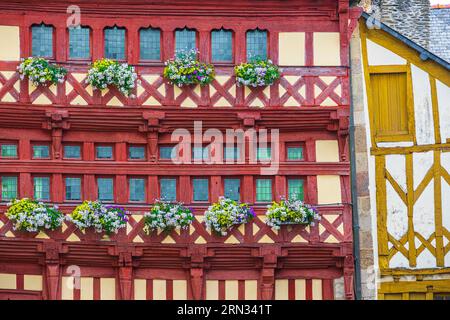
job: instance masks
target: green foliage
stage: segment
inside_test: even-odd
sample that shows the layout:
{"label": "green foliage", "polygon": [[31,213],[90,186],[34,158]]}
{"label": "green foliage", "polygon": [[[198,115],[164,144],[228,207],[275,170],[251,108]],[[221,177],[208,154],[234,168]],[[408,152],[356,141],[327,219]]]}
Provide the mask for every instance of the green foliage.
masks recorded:
{"label": "green foliage", "polygon": [[181,203],[176,202],[174,203],[162,201],[158,200],[151,208],[150,212],[146,213],[144,218],[145,223],[144,230],[148,235],[152,231],[159,229],[167,232],[177,228],[180,229],[187,229],[194,219],[192,209],[186,207]]}
{"label": "green foliage", "polygon": [[236,82],[240,85],[255,87],[261,87],[271,85],[277,80],[279,79],[281,75],[278,66],[274,65],[271,60],[267,60],[256,58],[251,61],[246,63],[243,63],[235,67]]}
{"label": "green foliage", "polygon": [[64,82],[65,75],[68,73],[66,69],[55,64],[50,63],[49,61],[43,58],[35,57],[30,57],[23,60],[17,68],[22,80],[25,76],[36,86],[46,86],[50,85]]}

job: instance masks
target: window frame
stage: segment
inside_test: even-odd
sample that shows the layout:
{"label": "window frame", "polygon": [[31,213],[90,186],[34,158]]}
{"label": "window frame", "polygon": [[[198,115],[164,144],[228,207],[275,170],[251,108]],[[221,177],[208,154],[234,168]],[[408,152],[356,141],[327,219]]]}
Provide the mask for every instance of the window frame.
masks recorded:
{"label": "window frame", "polygon": [[[0,159],[18,159],[20,158],[20,154],[19,145],[18,141],[12,141],[4,140],[0,140]],[[16,147],[16,156],[13,157],[9,156],[2,156],[2,154],[1,150],[3,145],[15,145]]]}
{"label": "window frame", "polygon": [[[52,152],[51,146],[52,146],[50,142],[33,142],[30,144],[31,152],[31,159],[34,160],[48,160],[52,159]],[[36,147],[37,146],[45,146],[47,147],[49,152],[49,156],[47,157],[41,157],[43,158],[35,157],[34,154],[34,147]]]}
{"label": "window frame", "polygon": [[[190,28],[186,26],[180,28],[176,28],[173,32],[174,42],[174,54],[178,51],[177,48],[177,31],[181,31],[186,30],[191,31],[195,31],[195,44],[194,48],[198,48],[199,46],[199,34],[198,30],[194,28]],[[184,48],[180,49],[178,50],[187,50]]]}
{"label": "window frame", "polygon": [[[78,203],[83,201],[84,199],[83,191],[84,187],[83,175],[64,175],[63,178],[64,197],[64,202],[71,203]],[[76,178],[80,179],[80,199],[78,200],[67,199],[66,183],[66,179],[68,178]]]}
{"label": "window frame", "polygon": [[[146,203],[148,200],[148,190],[147,192],[148,186],[148,178],[145,176],[128,176],[127,179],[127,199],[129,203],[139,203],[137,204]],[[142,200],[131,200],[131,194],[130,181],[133,179],[140,179],[144,180],[144,199]]]}
{"label": "window frame", "polygon": [[[50,202],[52,199],[52,177],[53,179],[52,175],[40,174],[35,174],[37,175],[32,175],[33,197],[34,200],[45,202]],[[36,197],[35,184],[35,178],[49,178],[49,198],[47,199],[39,199]]]}
{"label": "window frame", "polygon": [[270,143],[269,142],[267,147],[263,147],[265,148],[269,150],[270,150],[270,156],[271,157],[267,158],[260,159],[259,154],[259,152],[260,146],[255,144],[256,148],[255,149],[255,157],[257,162],[268,161],[272,161],[273,159],[272,144]]}
{"label": "window frame", "polygon": [[[285,161],[290,162],[304,162],[307,156],[306,155],[306,147],[305,143],[301,142],[286,142],[285,145]],[[301,148],[302,150],[302,158],[299,160],[293,159],[289,159],[288,154],[288,149],[291,148]]]}
{"label": "window frame", "polygon": [[242,189],[243,185],[243,178],[238,176],[227,176],[222,178],[222,194],[225,198],[225,180],[239,180],[239,198],[238,202],[241,202],[243,198],[243,193]]}
{"label": "window frame", "polygon": [[114,26],[105,26],[103,29],[102,35],[103,41],[103,57],[107,58],[106,55],[106,32],[104,32],[108,29],[112,29],[116,28],[118,29],[122,29],[125,31],[124,38],[124,55],[123,59],[109,58],[107,59],[112,59],[122,63],[127,61],[128,59],[128,29],[124,26],[112,25]]}
{"label": "window frame", "polygon": [[[143,162],[147,161],[147,145],[143,144],[128,144],[127,147],[127,160],[131,162]],[[142,147],[144,150],[144,157],[141,159],[132,159],[130,156],[130,149],[134,147]]]}
{"label": "window frame", "polygon": [[92,61],[93,53],[93,31],[91,27],[89,26],[84,25],[80,25],[81,28],[85,28],[89,29],[89,58],[71,58],[70,55],[70,27],[66,28],[67,46],[67,53],[66,51],[67,56],[67,60],[73,62],[83,62]]}
{"label": "window frame", "polygon": [[[138,58],[140,63],[147,64],[159,64],[162,62],[164,54],[163,51],[164,46],[162,45],[163,43],[163,32],[161,28],[155,27],[151,26],[145,27],[140,27],[138,30],[138,44],[139,50]],[[159,30],[160,34],[159,40],[160,39],[159,45],[160,49],[160,55],[158,60],[154,60],[144,59],[141,58],[141,30],[145,30],[148,29]]]}
{"label": "window frame", "polygon": [[[100,201],[104,203],[114,203],[116,200],[116,189],[117,189],[115,185],[115,176],[107,175],[96,175],[95,178],[96,198]],[[99,179],[111,179],[112,181],[112,189],[113,199],[111,200],[104,200],[100,199],[99,194],[99,185],[98,183]]]}
{"label": "window frame", "polygon": [[[210,186],[211,186],[210,178],[207,176],[192,176],[190,180],[191,180],[191,191],[192,189],[191,195],[191,199],[192,203],[200,204],[209,203],[210,203],[211,197],[211,190]],[[205,180],[208,182],[207,195],[208,199],[199,201],[194,199],[195,192],[194,189],[194,180]]]}
{"label": "window frame", "polygon": [[[179,198],[180,200],[179,185],[179,178],[176,176],[159,176],[158,179],[158,198],[162,200],[171,202],[178,201]],[[161,180],[165,180],[163,179],[174,179],[175,181],[175,200],[165,200],[162,198],[161,189]]]}
{"label": "window frame", "polygon": [[[115,161],[115,145],[110,143],[98,143],[94,145],[95,159],[95,161]],[[107,159],[99,158],[97,156],[97,147],[111,147],[112,149],[112,157],[111,159]]]}
{"label": "window frame", "polygon": [[[254,197],[254,203],[257,204],[270,204],[275,198],[275,189],[274,178],[270,176],[265,177],[263,176],[258,176],[253,179]],[[270,201],[257,201],[257,181],[259,180],[270,180],[271,182],[271,190],[272,196]]]}
{"label": "window frame", "polygon": [[258,31],[265,32],[266,34],[266,55],[265,59],[269,59],[270,46],[269,45],[270,43],[269,38],[270,40],[270,35],[268,30],[266,29],[261,29],[257,27],[257,28],[245,30],[245,43],[244,41],[245,48],[245,61],[250,63],[251,59],[249,59],[248,50],[248,35],[249,31]]}
{"label": "window frame", "polygon": [[[210,32],[210,61],[215,65],[221,66],[221,65],[225,66],[234,65],[235,63],[235,49],[236,51],[235,39],[236,39],[234,30],[230,29],[228,29],[221,27],[223,28],[216,29],[212,29]],[[219,61],[221,60],[215,61],[213,59],[213,32],[216,31],[222,31],[220,30],[231,32],[231,61]]]}
{"label": "window frame", "polygon": [[[52,24],[48,24],[44,22],[40,22],[42,23],[34,23],[30,25],[29,30],[29,40],[30,38],[29,55],[31,57],[41,57],[51,61],[54,61],[56,58],[56,29],[54,25]],[[52,56],[34,56],[33,53],[33,27],[36,26],[42,26],[51,27],[52,29]]]}
{"label": "window frame", "polygon": [[300,199],[304,202],[307,202],[307,189],[306,185],[307,179],[303,176],[286,176],[286,193],[285,197],[288,198],[289,198],[289,181],[294,180],[298,180],[302,181],[303,187],[303,199]]}
{"label": "window frame", "polygon": [[3,184],[3,178],[8,177],[15,177],[16,179],[16,199],[19,198],[20,198],[20,186],[19,175],[11,174],[0,174],[0,202],[8,202],[12,200],[12,198],[10,199],[4,199],[3,196],[3,188],[2,190]]}

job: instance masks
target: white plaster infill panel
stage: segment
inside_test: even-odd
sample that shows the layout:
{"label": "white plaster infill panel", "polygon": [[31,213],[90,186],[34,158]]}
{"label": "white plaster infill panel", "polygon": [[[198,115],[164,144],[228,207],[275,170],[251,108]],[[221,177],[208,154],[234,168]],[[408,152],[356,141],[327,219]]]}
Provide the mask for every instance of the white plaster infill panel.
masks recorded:
{"label": "white plaster infill panel", "polygon": [[440,130],[442,142],[444,142],[450,138],[450,88],[438,80],[436,80],[436,86],[438,99],[438,103],[440,120]]}
{"label": "white plaster infill panel", "polygon": [[370,66],[389,65],[406,65],[407,61],[393,52],[389,50],[384,47],[379,45],[368,39],[367,41],[368,62]]}

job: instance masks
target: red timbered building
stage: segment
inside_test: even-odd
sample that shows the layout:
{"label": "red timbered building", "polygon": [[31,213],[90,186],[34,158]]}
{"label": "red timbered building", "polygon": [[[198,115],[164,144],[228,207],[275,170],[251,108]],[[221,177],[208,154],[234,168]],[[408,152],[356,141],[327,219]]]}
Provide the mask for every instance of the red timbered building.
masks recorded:
{"label": "red timbered building", "polygon": [[[349,40],[360,12],[350,8],[347,0],[187,1],[129,1],[79,0],[75,7],[65,0],[31,1],[0,2],[0,176],[2,187],[0,210],[0,299],[353,299],[353,261],[349,150]],[[194,121],[202,121],[203,131],[210,129],[279,130],[279,169],[273,174],[260,174],[267,164],[249,162],[249,144],[236,152],[243,162],[232,164],[174,163],[165,159],[174,142],[170,135],[180,127],[193,133]],[[128,226],[112,237],[81,231],[68,221],[59,230],[32,234],[16,231],[4,213],[10,198],[37,198],[58,205],[63,212],[69,213],[84,200],[101,200],[124,206],[130,213]],[[175,87],[163,78],[164,61],[173,57],[175,49],[182,47],[198,47],[200,60],[214,64],[217,73],[214,81],[206,86]],[[296,189],[307,202],[317,206],[322,218],[314,227],[284,226],[278,231],[266,226],[264,216],[267,204]],[[206,230],[202,217],[207,206],[226,193],[252,205],[258,216],[222,238]],[[195,209],[196,219],[188,230],[147,234],[143,230],[143,216],[155,199],[166,196],[181,201]],[[91,63],[104,57],[113,58],[135,66],[139,81],[133,95],[126,97],[114,88],[94,90],[85,81]],[[233,66],[247,60],[252,53],[268,57],[282,69],[282,77],[275,84],[262,88],[237,87]],[[68,73],[64,82],[50,87],[34,87],[26,78],[21,79],[16,71],[21,59],[34,55],[42,56],[65,67]],[[78,19],[81,25],[76,33],[68,29],[68,21]],[[192,153],[183,151],[179,156],[189,160]]]}

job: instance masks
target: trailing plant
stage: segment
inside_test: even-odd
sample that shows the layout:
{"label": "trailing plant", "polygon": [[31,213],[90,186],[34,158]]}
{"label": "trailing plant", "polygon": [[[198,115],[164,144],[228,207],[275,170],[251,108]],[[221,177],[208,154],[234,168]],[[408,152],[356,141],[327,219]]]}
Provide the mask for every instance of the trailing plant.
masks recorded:
{"label": "trailing plant", "polygon": [[228,232],[233,226],[242,224],[251,221],[256,215],[253,209],[247,203],[239,203],[233,200],[224,197],[220,197],[218,202],[211,205],[205,213],[204,218],[207,229],[212,230],[218,234],[224,236],[226,236]]}
{"label": "trailing plant", "polygon": [[131,93],[136,84],[137,75],[134,67],[129,65],[126,63],[120,63],[114,60],[104,58],[94,62],[89,70],[86,82],[93,86],[93,88],[101,90],[106,88],[109,86],[115,86],[123,95],[133,97]]}
{"label": "trailing plant", "polygon": [[152,231],[159,229],[167,232],[176,229],[187,229],[194,219],[194,215],[192,209],[185,207],[182,203],[178,202],[169,202],[157,200],[149,212],[144,214],[144,231],[148,234]]}
{"label": "trailing plant", "polygon": [[64,219],[64,215],[59,211],[57,206],[51,206],[41,202],[26,198],[19,200],[16,199],[8,204],[8,208],[5,214],[14,224],[14,230],[18,230],[31,232],[35,232],[43,230],[54,230],[60,227]]}
{"label": "trailing plant", "polygon": [[84,201],[81,205],[77,206],[71,214],[66,218],[75,224],[79,229],[84,230],[88,228],[94,228],[97,233],[105,232],[106,234],[118,233],[119,229],[125,227],[128,220],[127,213],[125,209],[121,207],[112,205],[105,205],[98,201]]}
{"label": "trailing plant", "polygon": [[174,58],[166,61],[163,76],[172,84],[181,87],[187,85],[194,85],[198,84],[202,85],[206,85],[212,82],[215,76],[214,65],[199,62],[197,58],[198,53],[198,49],[192,49],[188,51],[184,50],[177,51]]}
{"label": "trailing plant", "polygon": [[304,203],[303,201],[295,199],[281,199],[281,202],[274,202],[270,205],[268,207],[266,214],[267,219],[266,224],[276,229],[280,229],[281,225],[286,224],[291,224],[314,225],[315,221],[319,221],[321,218],[316,208],[310,205]]}
{"label": "trailing plant", "polygon": [[21,62],[17,68],[18,71],[22,80],[26,77],[36,86],[48,86],[50,85],[64,82],[65,75],[68,73],[66,69],[55,64],[50,63],[49,61],[43,58],[37,57],[30,57],[25,59],[21,59]]}
{"label": "trailing plant", "polygon": [[261,87],[271,85],[280,78],[281,74],[278,66],[274,65],[272,61],[259,58],[256,58],[246,63],[243,63],[235,67],[235,72],[237,84],[240,85],[255,87]]}

